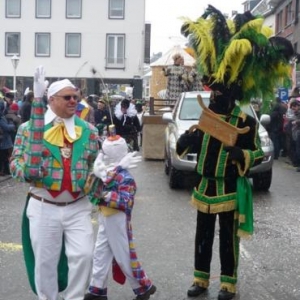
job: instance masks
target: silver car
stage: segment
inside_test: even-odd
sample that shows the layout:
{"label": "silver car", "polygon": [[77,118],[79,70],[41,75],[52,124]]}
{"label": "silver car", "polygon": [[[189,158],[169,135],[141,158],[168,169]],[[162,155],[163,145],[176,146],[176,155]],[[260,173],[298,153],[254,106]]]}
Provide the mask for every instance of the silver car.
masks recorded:
{"label": "silver car", "polygon": [[[163,114],[163,118],[168,124],[165,133],[165,172],[169,177],[169,184],[170,188],[179,188],[184,186],[183,174],[187,172],[196,174],[195,171],[197,157],[197,153],[189,153],[180,158],[176,152],[176,144],[179,137],[193,125],[198,123],[202,110],[197,100],[197,95],[201,94],[204,103],[207,107],[209,103],[210,92],[202,91],[198,92],[190,92],[182,93],[181,97],[175,106],[172,112],[167,112]],[[264,153],[264,158],[262,163],[250,169],[249,177],[253,179],[253,186],[255,190],[266,191],[270,188],[272,180],[272,171],[274,152],[273,144],[266,130],[263,125],[267,125],[270,121],[270,117],[267,115],[262,115],[259,120],[251,104],[240,107],[244,112],[253,117],[259,122],[259,135]]]}

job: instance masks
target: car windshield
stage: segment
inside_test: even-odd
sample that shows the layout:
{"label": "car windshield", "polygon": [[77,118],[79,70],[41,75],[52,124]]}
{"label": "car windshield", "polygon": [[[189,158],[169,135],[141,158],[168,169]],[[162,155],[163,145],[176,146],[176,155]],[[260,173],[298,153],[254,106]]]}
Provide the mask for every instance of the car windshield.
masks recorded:
{"label": "car windshield", "polygon": [[[179,116],[179,119],[184,120],[198,120],[202,111],[202,109],[199,104],[197,100],[197,98],[193,97],[191,98],[185,98],[182,104]],[[203,101],[206,106],[208,106],[209,100],[208,98],[203,98]]]}
{"label": "car windshield", "polygon": [[[199,104],[196,97],[188,97],[184,99],[184,100],[181,107],[179,117],[180,120],[198,120],[200,117],[202,110],[202,109]],[[253,117],[255,117],[253,110],[251,109],[250,105],[244,105],[240,107],[245,113]],[[203,102],[207,107],[209,104],[209,98],[202,98]]]}

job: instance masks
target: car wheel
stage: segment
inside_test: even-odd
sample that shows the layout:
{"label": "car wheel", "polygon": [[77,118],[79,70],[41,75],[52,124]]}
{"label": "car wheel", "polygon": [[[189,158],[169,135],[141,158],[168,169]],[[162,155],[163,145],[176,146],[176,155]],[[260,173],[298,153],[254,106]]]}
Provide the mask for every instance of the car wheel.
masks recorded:
{"label": "car wheel", "polygon": [[164,171],[166,175],[169,175],[170,171],[170,160],[166,153],[165,154],[164,167]]}
{"label": "car wheel", "polygon": [[253,175],[253,186],[254,190],[261,191],[268,191],[271,185],[272,179],[272,169],[270,169],[270,170]]}
{"label": "car wheel", "polygon": [[181,171],[179,171],[173,167],[172,166],[168,169],[170,169],[169,176],[169,185],[171,189],[175,189],[182,188],[184,186],[183,181],[183,175]]}

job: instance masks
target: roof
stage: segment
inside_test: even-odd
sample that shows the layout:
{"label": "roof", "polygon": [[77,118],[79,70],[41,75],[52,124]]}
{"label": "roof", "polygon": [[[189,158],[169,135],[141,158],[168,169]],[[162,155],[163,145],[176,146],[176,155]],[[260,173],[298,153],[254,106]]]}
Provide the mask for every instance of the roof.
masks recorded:
{"label": "roof", "polygon": [[178,45],[176,45],[164,54],[159,59],[149,65],[152,67],[157,66],[164,66],[173,65],[174,63],[173,59],[172,58],[174,55],[179,53],[180,54],[184,57],[184,65],[187,66],[193,66],[194,62],[195,64],[195,59],[189,54],[180,46]]}

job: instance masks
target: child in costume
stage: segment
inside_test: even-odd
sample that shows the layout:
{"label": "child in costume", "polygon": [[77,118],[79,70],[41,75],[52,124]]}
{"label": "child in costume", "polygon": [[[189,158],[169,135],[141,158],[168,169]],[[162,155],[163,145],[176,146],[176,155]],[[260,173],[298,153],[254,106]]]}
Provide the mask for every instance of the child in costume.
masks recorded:
{"label": "child in costume", "polygon": [[[218,296],[218,300],[230,300],[236,295],[237,273],[239,254],[239,243],[240,237],[253,234],[253,217],[252,194],[247,177],[248,170],[262,161],[263,155],[258,134],[258,125],[255,119],[243,113],[236,101],[243,103],[249,103],[252,97],[259,97],[263,99],[272,99],[275,86],[283,79],[289,78],[290,71],[289,60],[294,54],[293,47],[289,41],[280,37],[271,37],[270,28],[263,26],[263,19],[251,15],[249,11],[236,16],[234,20],[226,20],[221,12],[209,5],[204,14],[194,22],[186,18],[181,32],[192,41],[205,89],[211,90],[211,95],[209,108],[215,117],[210,119],[211,125],[211,132],[204,128],[201,122],[179,137],[177,145],[177,152],[179,156],[188,151],[197,154],[197,162],[196,171],[200,176],[200,180],[192,195],[192,203],[197,210],[197,220],[195,241],[194,272],[194,281],[187,293],[189,297],[196,297],[205,292],[209,286],[211,260],[215,229],[217,215],[219,220],[220,254],[221,272],[220,276],[221,286]],[[220,136],[214,135],[213,128],[219,126],[220,121],[230,124],[236,128],[248,128],[246,133],[238,135],[235,143],[231,145],[224,142]]]}
{"label": "child in costume", "polygon": [[[94,164],[94,173],[99,179],[98,191],[93,194],[92,202],[99,207],[99,226],[94,253],[92,277],[89,288],[89,293],[86,294],[84,300],[107,300],[107,292],[108,276],[111,266],[113,266],[113,277],[119,284],[124,284],[127,278],[136,296],[135,300],[145,300],[149,299],[151,295],[155,293],[156,288],[146,274],[138,260],[133,241],[133,236],[131,224],[131,215],[134,203],[134,196],[136,192],[136,182],[127,169],[134,167],[136,166],[131,164],[140,161],[140,157],[134,157],[135,152],[128,153],[128,147],[124,138],[115,135],[109,137],[103,142],[102,149],[103,152],[99,154]],[[104,159],[108,160],[108,165],[104,164]]]}

